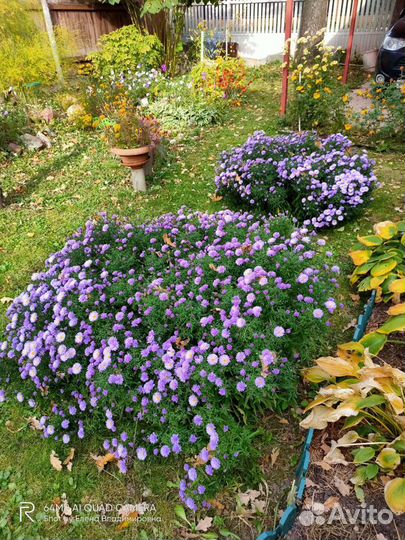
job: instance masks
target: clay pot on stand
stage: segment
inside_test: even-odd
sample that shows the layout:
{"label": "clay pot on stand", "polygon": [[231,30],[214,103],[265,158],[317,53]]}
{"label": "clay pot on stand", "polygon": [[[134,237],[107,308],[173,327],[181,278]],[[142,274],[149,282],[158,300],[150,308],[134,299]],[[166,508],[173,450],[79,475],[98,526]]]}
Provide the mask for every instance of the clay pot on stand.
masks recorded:
{"label": "clay pot on stand", "polygon": [[120,157],[123,165],[131,168],[132,170],[131,178],[134,190],[137,191],[146,191],[146,186],[144,168],[150,157],[150,146],[145,146],[139,148],[129,149],[113,148],[111,149],[112,153]]}

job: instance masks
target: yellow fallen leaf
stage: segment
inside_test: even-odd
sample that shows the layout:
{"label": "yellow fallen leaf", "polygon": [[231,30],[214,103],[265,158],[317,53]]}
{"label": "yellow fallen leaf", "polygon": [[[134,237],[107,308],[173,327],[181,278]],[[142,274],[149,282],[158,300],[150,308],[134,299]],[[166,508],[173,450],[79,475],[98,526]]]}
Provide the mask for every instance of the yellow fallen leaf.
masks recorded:
{"label": "yellow fallen leaf", "polygon": [[53,449],[51,452],[50,458],[50,462],[53,468],[59,472],[62,470],[62,463],[58,456]]}
{"label": "yellow fallen leaf", "polygon": [[279,448],[273,448],[272,452],[271,453],[271,466],[274,466],[279,456],[280,450]]}
{"label": "yellow fallen leaf", "polygon": [[220,202],[223,198],[223,196],[215,195],[210,198],[212,202]]}
{"label": "yellow fallen leaf", "polygon": [[106,465],[111,462],[116,462],[117,460],[115,456],[111,453],[107,453],[107,454],[103,456],[93,455],[95,454],[90,454],[91,458],[94,460],[99,471],[103,471]]}
{"label": "yellow fallen leaf", "polygon": [[72,469],[73,461],[75,454],[75,448],[71,447],[68,455],[66,458],[63,462],[63,465],[66,465],[67,468],[70,472]]}
{"label": "yellow fallen leaf", "polygon": [[167,233],[166,232],[163,236],[163,239],[165,243],[171,247],[175,248],[176,246],[176,244],[172,241]]}

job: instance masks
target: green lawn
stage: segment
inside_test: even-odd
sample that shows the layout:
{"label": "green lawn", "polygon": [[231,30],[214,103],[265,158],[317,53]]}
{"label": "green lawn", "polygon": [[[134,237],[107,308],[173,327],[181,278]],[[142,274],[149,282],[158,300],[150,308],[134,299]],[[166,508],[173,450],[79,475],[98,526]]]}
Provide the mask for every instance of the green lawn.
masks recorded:
{"label": "green lawn", "polygon": [[[260,129],[274,134],[280,129],[278,120],[279,80],[268,78],[255,81],[242,108],[229,109],[223,123],[184,138],[181,142],[170,146],[159,170],[146,194],[137,194],[132,190],[128,172],[112,156],[95,134],[64,129],[62,123],[55,128],[57,135],[53,149],[15,159],[12,163],[0,166],[0,180],[10,199],[10,204],[0,211],[0,293],[2,326],[6,321],[7,298],[16,295],[26,286],[32,272],[42,268],[45,258],[64,244],[66,237],[98,212],[103,211],[143,221],[186,205],[192,209],[211,212],[226,207],[228,201],[212,202],[214,170],[220,151],[244,142],[249,134]],[[27,427],[28,412],[6,405],[0,419],[0,538],[161,538],[176,537],[174,507],[177,502],[177,463],[137,467],[123,478],[112,468],[106,473],[99,474],[89,455],[91,451],[99,452],[98,442],[94,441],[78,447],[72,473],[65,470],[58,473],[51,468],[49,461],[52,443],[40,439],[37,433]],[[377,191],[374,201],[357,221],[322,235],[328,240],[331,249],[337,253],[344,268],[341,297],[349,300],[339,323],[340,331],[335,334],[335,340],[349,338],[354,328],[343,329],[360,312],[360,305],[350,300],[346,275],[350,270],[348,253],[355,240],[355,234],[365,234],[375,221],[398,218],[404,210],[405,158],[402,154],[375,154],[377,175],[384,186]],[[34,501],[38,511],[65,493],[70,503],[141,501],[145,489],[156,506],[156,515],[161,516],[161,522],[134,526],[120,532],[112,523],[74,523],[68,526],[50,522],[19,524],[17,507],[21,500]],[[271,446],[282,443],[275,426]],[[226,526],[218,518],[217,527]]]}

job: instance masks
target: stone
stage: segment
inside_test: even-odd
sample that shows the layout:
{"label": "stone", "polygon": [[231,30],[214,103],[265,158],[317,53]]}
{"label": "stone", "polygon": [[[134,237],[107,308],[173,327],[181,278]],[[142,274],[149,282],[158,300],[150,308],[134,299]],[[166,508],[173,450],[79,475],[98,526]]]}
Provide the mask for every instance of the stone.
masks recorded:
{"label": "stone", "polygon": [[10,142],[8,145],[8,151],[15,155],[19,155],[22,153],[23,149],[21,146],[16,143]]}
{"label": "stone", "polygon": [[70,105],[66,111],[66,114],[69,120],[75,120],[79,117],[85,114],[85,110],[83,106],[79,103],[75,103],[75,104]]}
{"label": "stone", "polygon": [[21,140],[25,147],[29,150],[38,150],[44,147],[45,145],[44,141],[42,139],[37,136],[32,135],[28,133],[26,133],[20,136]]}
{"label": "stone", "polygon": [[41,140],[46,148],[51,148],[52,144],[50,140],[46,135],[41,132],[38,132],[36,135],[37,138]]}

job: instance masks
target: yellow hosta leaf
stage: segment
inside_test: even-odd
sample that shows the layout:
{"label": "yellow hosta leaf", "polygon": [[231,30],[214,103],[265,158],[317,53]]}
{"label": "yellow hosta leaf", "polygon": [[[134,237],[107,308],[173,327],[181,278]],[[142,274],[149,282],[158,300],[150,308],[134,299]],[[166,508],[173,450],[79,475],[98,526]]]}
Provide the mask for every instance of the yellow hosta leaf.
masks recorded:
{"label": "yellow hosta leaf", "polygon": [[401,332],[405,331],[405,315],[398,315],[391,318],[385,322],[382,326],[378,328],[378,332],[385,334],[390,334],[394,332]]}
{"label": "yellow hosta leaf", "polygon": [[364,359],[364,353],[365,349],[363,345],[359,342],[355,342],[351,341],[353,342],[349,342],[342,344],[338,345],[338,356],[342,358],[350,361],[352,360],[358,363]]}
{"label": "yellow hosta leaf", "polygon": [[[389,259],[378,263],[374,266],[373,267],[370,272],[373,277],[377,277],[386,275],[387,274],[393,270],[398,264],[399,263],[395,260],[393,259]],[[385,278],[381,281],[381,282],[372,287],[375,288],[383,282]],[[387,277],[389,276],[384,276]]]}
{"label": "yellow hosta leaf", "polygon": [[323,405],[319,405],[311,410],[310,414],[306,418],[300,422],[300,426],[306,429],[312,428],[315,429],[324,429],[327,425],[327,419],[333,409],[330,408]]}
{"label": "yellow hosta leaf", "polygon": [[340,438],[339,438],[337,442],[337,446],[350,446],[357,441],[360,437],[360,436],[356,431],[352,430],[350,430],[344,435]]}
{"label": "yellow hosta leaf", "polygon": [[385,240],[388,240],[395,236],[398,232],[398,229],[396,224],[391,221],[386,221],[375,224],[373,228],[375,233],[379,236]]}
{"label": "yellow hosta leaf", "polygon": [[351,257],[353,262],[356,266],[361,265],[367,262],[370,258],[373,252],[370,250],[357,250],[349,252],[350,257]]}
{"label": "yellow hosta leaf", "polygon": [[356,392],[353,388],[338,384],[334,385],[328,385],[330,386],[320,388],[319,392],[320,396],[330,397],[329,399],[334,397],[338,399],[346,399],[352,396]]}
{"label": "yellow hosta leaf", "polygon": [[378,246],[382,244],[382,239],[378,236],[374,235],[370,235],[368,236],[362,236],[364,237],[358,236],[357,238],[359,242],[367,247],[374,247]]}
{"label": "yellow hosta leaf", "polygon": [[385,486],[384,491],[385,499],[389,507],[393,513],[398,515],[404,513],[405,513],[405,478],[396,478],[389,481]]}
{"label": "yellow hosta leaf", "polygon": [[401,461],[401,458],[394,448],[383,448],[376,458],[376,462],[382,469],[391,470],[395,470],[399,465]]}
{"label": "yellow hosta leaf", "polygon": [[313,366],[313,367],[302,370],[302,375],[305,380],[316,384],[333,379],[326,371],[317,366]]}
{"label": "yellow hosta leaf", "polygon": [[316,360],[317,365],[322,369],[331,375],[335,377],[350,376],[356,376],[358,372],[358,367],[352,363],[342,358],[328,356],[330,357],[322,357]]}
{"label": "yellow hosta leaf", "polygon": [[389,285],[389,288],[390,292],[404,294],[405,292],[405,278],[401,278],[394,281]]}
{"label": "yellow hosta leaf", "polygon": [[372,289],[375,289],[381,285],[385,280],[387,276],[386,274],[381,276],[376,277],[372,277],[370,281],[370,285]]}
{"label": "yellow hosta leaf", "polygon": [[394,316],[398,315],[405,314],[405,303],[401,303],[390,307],[388,311],[388,315]]}
{"label": "yellow hosta leaf", "polygon": [[356,416],[360,413],[357,407],[362,400],[362,396],[358,395],[348,399],[343,402],[334,410],[330,414],[327,419],[330,422],[335,422],[343,417]]}
{"label": "yellow hosta leaf", "polygon": [[319,405],[325,404],[327,401],[330,406],[338,401],[337,399],[331,399],[331,395],[322,395],[320,396],[319,396],[315,399],[306,407],[304,412],[307,412],[315,407]]}

